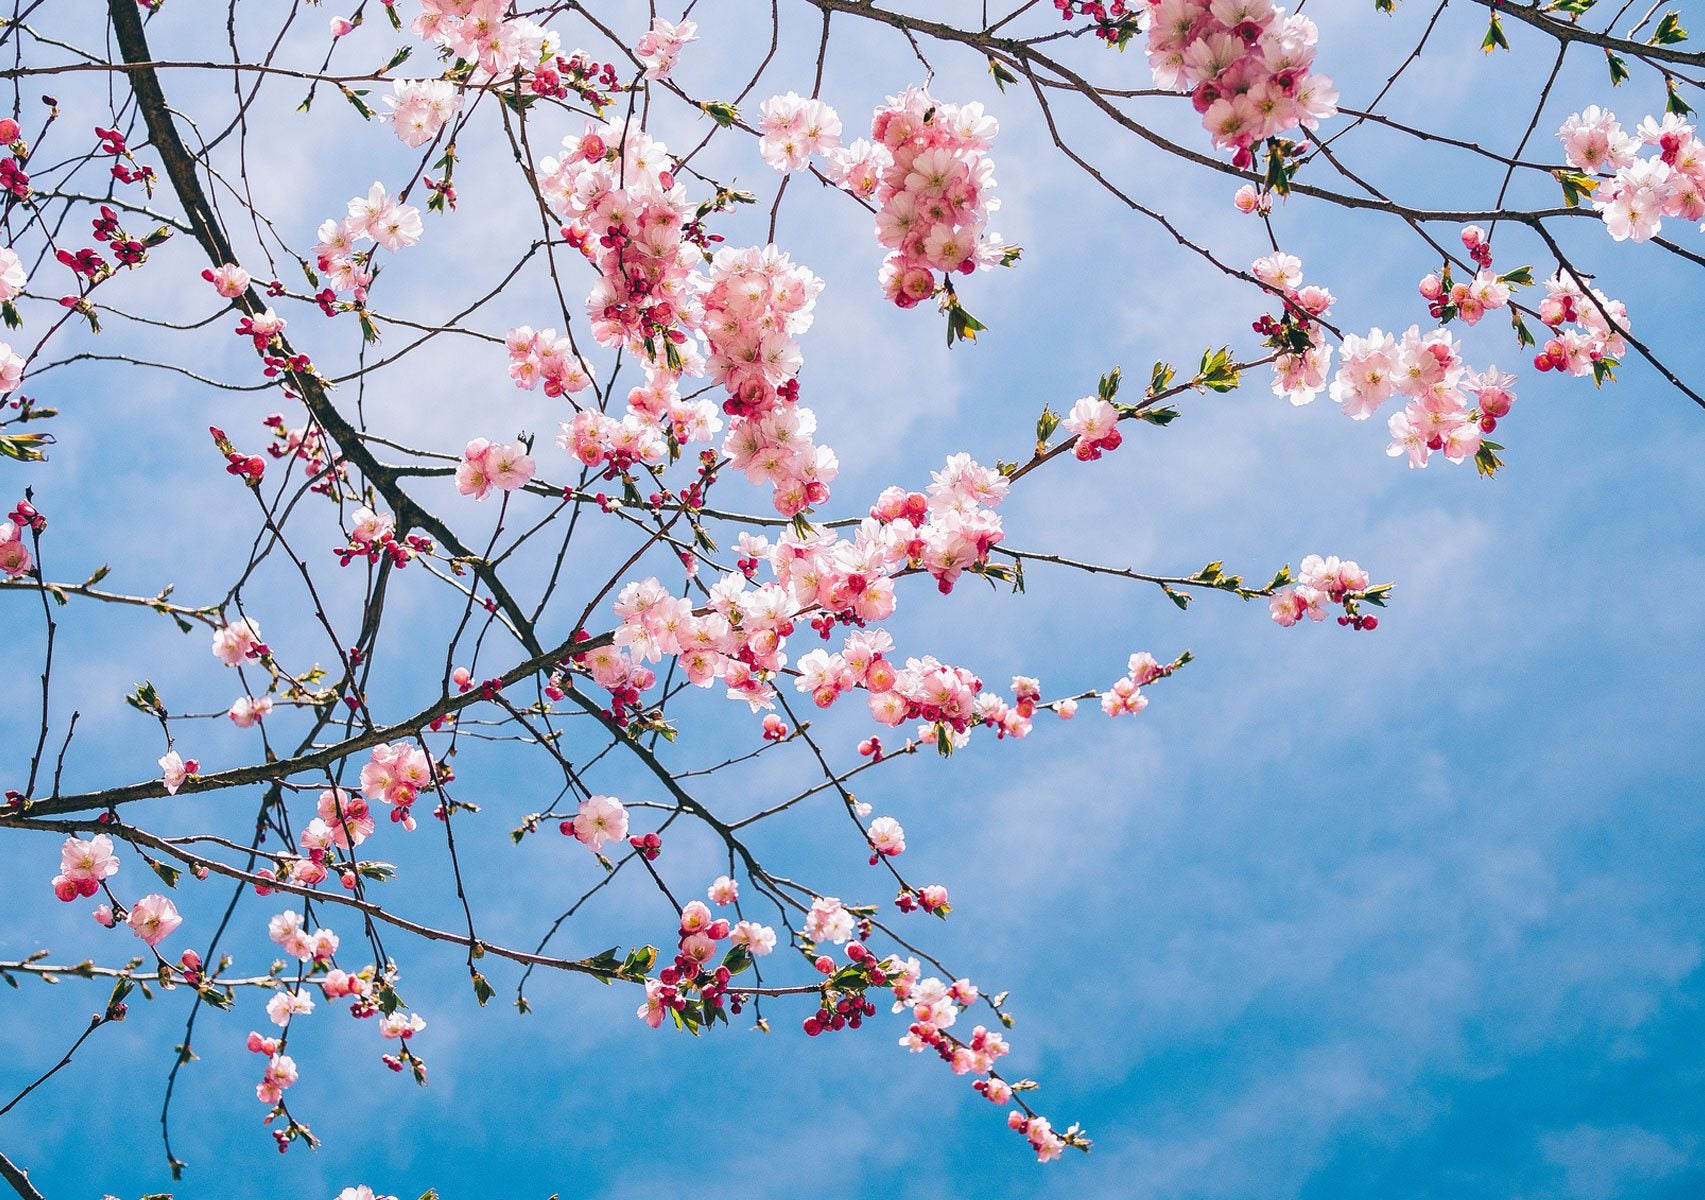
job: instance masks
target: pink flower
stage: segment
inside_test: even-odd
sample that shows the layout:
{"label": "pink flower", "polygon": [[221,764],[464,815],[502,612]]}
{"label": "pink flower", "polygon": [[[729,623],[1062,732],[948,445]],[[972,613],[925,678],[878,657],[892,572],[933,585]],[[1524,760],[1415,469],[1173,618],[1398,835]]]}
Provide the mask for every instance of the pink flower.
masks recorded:
{"label": "pink flower", "polygon": [[815,898],[807,917],[805,933],[814,942],[830,941],[839,944],[846,942],[854,932],[854,919],[838,899],[832,898]]}
{"label": "pink flower", "polygon": [[235,299],[245,293],[250,286],[251,278],[248,272],[242,268],[233,264],[225,264],[215,268],[203,271],[203,278],[212,283],[218,295],[227,299]]}
{"label": "pink flower", "polygon": [[870,843],[878,854],[888,856],[897,856],[905,850],[906,846],[904,831],[899,822],[890,817],[881,817],[873,821],[868,832]]}
{"label": "pink flower", "polygon": [[399,79],[393,81],[393,94],[383,98],[392,111],[388,115],[399,138],[409,147],[419,147],[434,138],[460,107],[460,94],[455,85],[445,80],[413,80]]}
{"label": "pink flower", "polygon": [[730,940],[733,945],[744,947],[755,957],[767,956],[776,946],[777,936],[773,929],[753,922],[742,920],[730,930]]}
{"label": "pink flower", "polygon": [[21,528],[15,522],[8,520],[0,523],[0,572],[14,578],[27,573],[33,564],[29,549],[23,544]]}
{"label": "pink flower", "polygon": [[111,877],[119,869],[119,862],[113,851],[111,838],[104,834],[95,834],[87,842],[75,837],[68,838],[62,847],[62,871],[66,876],[75,880],[90,879],[98,881]]}
{"label": "pink flower", "polygon": [[273,1023],[282,1028],[287,1027],[295,1015],[305,1015],[313,1011],[314,1004],[310,996],[301,992],[278,992],[266,1003],[266,1010]]}
{"label": "pink flower", "polygon": [[8,343],[0,342],[0,394],[7,394],[17,389],[21,384],[25,361],[23,357],[14,352]]}
{"label": "pink flower", "polygon": [[1241,212],[1246,214],[1255,213],[1264,215],[1271,211],[1271,195],[1258,192],[1253,185],[1245,184],[1240,186],[1234,196],[1234,206]]}
{"label": "pink flower", "polygon": [[175,794],[187,779],[199,769],[199,764],[194,760],[184,760],[174,749],[161,757],[158,762],[163,772],[163,783],[169,794]]}
{"label": "pink flower", "polygon": [[293,1059],[287,1055],[273,1053],[270,1057],[261,1082],[256,1089],[257,1098],[263,1103],[275,1105],[281,1101],[283,1091],[293,1085],[300,1077]]}
{"label": "pink flower", "polygon": [[251,618],[243,617],[217,630],[213,636],[212,648],[215,656],[227,666],[237,666],[247,658],[258,653],[262,645],[258,623]]}
{"label": "pink flower", "polygon": [[136,901],[131,907],[127,923],[136,935],[151,947],[155,947],[181,924],[182,920],[172,901],[158,894],[149,894]]}
{"label": "pink flower", "polygon": [[380,1035],[387,1039],[395,1039],[407,1040],[426,1027],[426,1021],[416,1013],[399,1011],[380,1018]]}
{"label": "pink flower", "polygon": [[335,39],[341,38],[352,32],[355,26],[348,18],[338,16],[330,19],[329,25],[331,36]]}
{"label": "pink flower", "polygon": [[717,878],[710,886],[708,892],[708,897],[711,902],[719,906],[732,905],[738,901],[739,891],[737,881],[725,875]]}
{"label": "pink flower", "polygon": [[642,35],[635,47],[635,56],[646,66],[645,78],[652,80],[667,79],[676,65],[680,54],[685,45],[696,40],[697,23],[686,19],[674,25],[660,17],[654,17],[649,31]]}
{"label": "pink flower", "polygon": [[655,979],[645,980],[646,1000],[638,1009],[636,1015],[653,1029],[659,1028],[670,1008],[665,999],[665,986]]}
{"label": "pink flower", "polygon": [[627,838],[629,825],[627,813],[618,799],[608,796],[594,795],[580,802],[579,809],[572,822],[573,835],[595,852],[600,852],[607,842],[618,841]]}
{"label": "pink flower", "polygon": [[374,832],[376,825],[365,796],[358,794],[351,794],[339,788],[323,790],[318,799],[317,809],[319,818],[330,831],[332,844],[344,849],[360,844]]}
{"label": "pink flower", "polygon": [[61,849],[61,877],[75,885],[75,894],[92,895],[99,889],[100,884],[118,871],[120,863],[113,849],[112,839],[106,834],[96,834],[87,841],[74,837],[68,838]]}
{"label": "pink flower", "polygon": [[0,302],[9,302],[21,295],[27,285],[28,279],[27,272],[17,254],[11,248],[0,248]]}
{"label": "pink flower", "polygon": [[240,697],[231,705],[227,715],[238,728],[250,728],[271,713],[274,703],[271,697],[264,695],[255,699],[245,696]]}
{"label": "pink flower", "polygon": [[771,97],[760,104],[760,155],[778,171],[784,174],[804,168],[812,154],[823,155],[840,148],[841,120],[831,107],[817,99],[803,99],[792,91],[784,95]]}
{"label": "pink flower", "polygon": [[522,486],[532,478],[536,466],[522,443],[504,444],[492,443],[482,438],[476,438],[465,446],[463,460],[456,472],[456,485],[460,492],[481,501],[494,486],[504,490],[513,490]]}

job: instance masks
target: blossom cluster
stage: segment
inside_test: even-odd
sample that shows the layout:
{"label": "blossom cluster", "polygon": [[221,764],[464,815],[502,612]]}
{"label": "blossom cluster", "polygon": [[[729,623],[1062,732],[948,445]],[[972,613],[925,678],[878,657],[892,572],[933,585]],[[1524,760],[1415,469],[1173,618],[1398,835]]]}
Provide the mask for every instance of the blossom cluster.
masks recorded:
{"label": "blossom cluster", "polygon": [[999,123],[978,103],[957,104],[938,101],[925,90],[911,87],[874,111],[870,142],[862,138],[827,155],[827,177],[843,189],[877,203],[876,236],[890,251],[878,275],[885,295],[902,308],[912,307],[936,294],[938,273],[947,277],[1009,262],[1008,246],[985,227],[1000,203],[991,193],[996,184],[990,150]]}
{"label": "blossom cluster", "polygon": [[1426,467],[1432,452],[1442,452],[1451,463],[1479,457],[1482,450],[1482,434],[1495,429],[1498,418],[1507,414],[1514,399],[1514,377],[1491,366],[1481,373],[1466,367],[1459,344],[1445,327],[1422,332],[1416,325],[1399,337],[1375,328],[1365,336],[1347,335],[1343,342],[1341,366],[1332,384],[1331,396],[1352,419],[1367,419],[1389,398],[1400,394],[1407,400],[1403,411],[1393,414],[1388,422],[1391,456],[1407,455],[1412,467]]}
{"label": "blossom cluster", "polygon": [[560,43],[558,35],[523,17],[509,17],[512,5],[506,0],[422,0],[421,11],[412,25],[413,32],[422,39],[436,42],[453,56],[474,65],[472,82],[508,82],[514,72],[533,73],[543,62],[555,56]]}
{"label": "blossom cluster", "polygon": [[1625,306],[1596,288],[1585,291],[1575,274],[1560,271],[1546,281],[1547,294],[1538,307],[1540,320],[1550,328],[1553,335],[1542,347],[1533,364],[1541,371],[1565,371],[1574,376],[1593,375],[1597,380],[1627,352],[1625,332],[1632,330]]}
{"label": "blossom cluster", "polygon": [[348,201],[346,217],[327,219],[318,228],[319,241],[314,248],[316,265],[335,293],[352,292],[357,303],[365,303],[368,289],[374,277],[372,248],[362,249],[360,244],[369,242],[394,252],[417,243],[423,234],[423,225],[419,211],[389,195],[382,183],[375,181],[366,196],[356,197]]}
{"label": "blossom cluster", "polygon": [[564,137],[562,154],[541,160],[537,183],[546,201],[566,222],[565,235],[598,271],[599,278],[586,301],[592,332],[599,344],[612,349],[625,348],[652,364],[690,371],[696,351],[689,338],[702,322],[693,273],[702,259],[697,247],[683,236],[693,218],[686,192],[674,177],[666,146],[630,122],[598,124],[588,121],[582,134]]}
{"label": "blossom cluster", "polygon": [[464,447],[462,460],[455,472],[456,487],[460,493],[482,501],[493,487],[508,492],[524,486],[533,476],[537,466],[522,442],[495,443],[483,438],[475,438]]}
{"label": "blossom cluster", "polygon": [[635,56],[645,65],[645,78],[649,80],[663,80],[669,78],[685,45],[697,40],[697,24],[689,19],[673,24],[660,17],[654,17],[648,32],[641,36],[634,49]]}
{"label": "blossom cluster", "polygon": [[780,173],[785,174],[804,169],[812,155],[828,157],[841,147],[842,121],[833,108],[815,97],[806,99],[791,91],[768,99],[760,104],[760,156]]}
{"label": "blossom cluster", "polygon": [[1272,619],[1283,627],[1292,627],[1305,617],[1316,622],[1323,621],[1329,613],[1329,605],[1342,605],[1346,612],[1338,618],[1339,624],[1370,631],[1378,627],[1378,618],[1358,612],[1359,601],[1379,602],[1377,592],[1369,587],[1370,577],[1357,563],[1332,556],[1309,555],[1302,560],[1297,583],[1294,587],[1276,591],[1269,602]]}
{"label": "blossom cluster", "polygon": [[626,401],[627,412],[620,418],[592,409],[584,409],[562,425],[556,443],[588,467],[603,467],[607,478],[626,472],[637,464],[660,465],[673,449],[678,451],[696,443],[709,443],[724,426],[716,404],[706,399],[684,400],[679,394],[676,377],[663,370],[648,369],[645,383],[630,390]]}
{"label": "blossom cluster", "polygon": [[545,395],[552,396],[573,395],[592,385],[593,380],[588,368],[575,350],[570,338],[558,335],[554,327],[538,331],[524,325],[509,330],[505,342],[510,360],[509,374],[517,387],[530,391],[542,384]]}
{"label": "blossom cluster", "polygon": [[890,487],[849,539],[832,530],[784,531],[774,543],[743,533],[740,547],[754,572],[760,559],[769,564],[776,581],[752,587],[748,572],[730,572],[711,585],[704,611],[669,593],[655,577],[627,584],[613,607],[619,621],[612,644],[576,654],[576,662],[612,694],[642,692],[656,681],[644,664],[676,656],[688,680],[699,687],[723,680],[731,696],[759,708],[773,704],[773,677],[788,665],[786,646],[798,619],[809,614],[812,626],[826,640],[838,623],[854,627],[837,653],[815,650],[799,658],[797,687],[824,708],[851,689],[865,688],[874,717],[892,727],[913,719],[938,722],[959,734],[983,719],[1019,733],[1028,725],[1010,720],[1003,704],[979,703],[980,682],[969,672],[924,657],[897,669],[888,658],[894,644],[886,632],[863,627],[892,615],[896,602],[892,576],[904,570],[925,569],[946,593],[965,569],[981,566],[1004,535],[995,508],[1007,492],[1006,478],[959,453],[935,474],[927,495]]}
{"label": "blossom cluster", "polygon": [[[1590,177],[1609,177],[1592,189],[1593,207],[1601,214],[1612,239],[1645,242],[1661,230],[1663,217],[1705,223],[1705,145],[1680,113],[1665,113],[1661,119],[1646,116],[1632,135],[1624,132],[1613,112],[1591,106],[1567,119],[1557,132],[1569,164]],[[1656,153],[1642,157],[1648,147]]]}
{"label": "blossom cluster", "polygon": [[1269,345],[1276,350],[1272,388],[1275,395],[1287,396],[1293,405],[1309,404],[1323,389],[1332,351],[1318,320],[1328,315],[1336,299],[1328,289],[1315,285],[1303,285],[1303,268],[1299,257],[1278,251],[1254,261],[1250,269],[1255,278],[1280,295],[1284,309],[1278,318],[1267,314],[1254,323],[1254,329],[1267,337]]}
{"label": "blossom cluster", "polygon": [[1320,121],[1335,114],[1338,94],[1329,77],[1313,71],[1318,31],[1312,20],[1263,0],[1150,0],[1146,51],[1156,86],[1189,94],[1216,146],[1234,151],[1233,165],[1246,170],[1254,163],[1254,146],[1298,128],[1315,129]]}
{"label": "blossom cluster", "polygon": [[389,109],[387,116],[404,145],[418,147],[433,139],[458,110],[461,102],[460,91],[446,80],[418,80],[398,79],[393,81],[393,93],[383,98]]}
{"label": "blossom cluster", "polygon": [[[646,996],[636,1015],[654,1029],[660,1026],[666,1015],[673,1013],[678,1022],[688,1019],[709,1024],[726,1017],[725,1011],[738,1015],[749,997],[731,989],[734,974],[750,965],[751,959],[769,954],[777,942],[773,929],[744,920],[734,923],[714,915],[704,901],[690,900],[681,910],[674,962],[645,981]],[[707,892],[712,903],[722,906],[736,902],[738,885],[726,876],[714,880]],[[730,948],[725,954],[720,945],[728,941]],[[720,953],[723,961],[712,965]]]}
{"label": "blossom cluster", "polygon": [[1171,673],[1172,667],[1161,664],[1147,651],[1132,654],[1128,661],[1126,675],[1112,684],[1100,697],[1101,708],[1107,716],[1134,715],[1147,708],[1148,700],[1141,692],[1141,688]]}
{"label": "blossom cluster", "polygon": [[1471,225],[1462,229],[1461,240],[1479,268],[1471,281],[1452,281],[1448,263],[1441,274],[1428,274],[1419,284],[1419,292],[1429,303],[1429,311],[1432,316],[1444,320],[1459,318],[1469,325],[1477,324],[1488,312],[1508,307],[1512,297],[1512,279],[1526,277],[1525,269],[1518,275],[1503,277],[1491,270],[1492,256],[1486,233],[1479,226]]}
{"label": "blossom cluster", "polygon": [[730,394],[723,409],[732,415],[724,449],[736,467],[752,481],[768,483],[774,490],[774,506],[782,514],[790,517],[828,499],[828,486],[838,471],[838,461],[830,449],[814,445],[815,415],[797,405],[797,374],[803,362],[795,339],[809,329],[822,281],[772,245],[744,250],[718,250],[710,265],[709,288],[703,300],[704,328],[709,350],[705,371]]}
{"label": "blossom cluster", "polygon": [[360,773],[360,789],[363,797],[392,805],[391,820],[412,832],[416,825],[410,811],[421,791],[434,788],[445,767],[436,768],[426,751],[418,746],[400,742],[375,746]]}

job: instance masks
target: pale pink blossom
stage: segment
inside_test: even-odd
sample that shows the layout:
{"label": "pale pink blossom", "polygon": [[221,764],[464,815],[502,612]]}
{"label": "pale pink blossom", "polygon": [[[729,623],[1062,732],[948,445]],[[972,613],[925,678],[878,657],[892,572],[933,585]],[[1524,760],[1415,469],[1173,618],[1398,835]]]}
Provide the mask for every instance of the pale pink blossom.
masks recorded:
{"label": "pale pink blossom", "polygon": [[136,935],[151,947],[155,947],[182,923],[182,919],[171,900],[158,894],[149,894],[136,901],[131,907],[127,923]]}

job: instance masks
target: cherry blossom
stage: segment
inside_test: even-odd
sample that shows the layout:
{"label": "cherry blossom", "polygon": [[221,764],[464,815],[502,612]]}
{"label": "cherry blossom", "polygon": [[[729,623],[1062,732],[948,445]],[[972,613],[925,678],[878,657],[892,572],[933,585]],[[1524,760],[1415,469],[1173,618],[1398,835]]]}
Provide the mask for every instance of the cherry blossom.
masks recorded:
{"label": "cherry blossom", "polygon": [[155,947],[181,925],[182,919],[172,901],[158,894],[147,894],[131,905],[127,923],[133,932],[150,947]]}

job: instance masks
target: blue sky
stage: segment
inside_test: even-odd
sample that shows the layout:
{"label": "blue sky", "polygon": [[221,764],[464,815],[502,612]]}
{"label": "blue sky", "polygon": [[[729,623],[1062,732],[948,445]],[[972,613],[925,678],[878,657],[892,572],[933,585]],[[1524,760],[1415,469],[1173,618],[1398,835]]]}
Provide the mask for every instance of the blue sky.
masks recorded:
{"label": "blue sky", "polygon": [[[1096,1152],[1038,1168],[992,1107],[935,1065],[897,1049],[898,1019],[808,1043],[780,1007],[770,1036],[737,1029],[694,1041],[643,1027],[629,991],[535,976],[530,1017],[506,1007],[517,973],[491,966],[500,1001],[478,1010],[454,953],[396,942],[433,1081],[419,1090],[380,1067],[372,1031],[325,1006],[291,1035],[304,1077],[289,1099],[327,1144],[279,1157],[262,1128],[244,1036],[265,1021],[258,998],[202,1020],[174,1108],[174,1147],[191,1168],[177,1195],[326,1195],[357,1181],[409,1198],[434,1185],[447,1197],[738,1194],[1234,1197],[1687,1197],[1705,1189],[1701,817],[1705,428],[1699,411],[1634,361],[1613,389],[1524,371],[1496,481],[1441,462],[1421,473],[1385,456],[1383,428],[1272,397],[1260,379],[1233,395],[1192,398],[1168,429],[1140,428],[1101,463],[1058,462],[1005,506],[1009,544],[1167,572],[1219,559],[1255,578],[1311,552],[1345,554],[1400,586],[1377,633],[1273,626],[1262,605],[1204,596],[1187,611],[1118,581],[1031,572],[1027,594],[908,592],[895,634],[993,680],[1038,673],[1051,692],[1107,686],[1132,650],[1198,655],[1135,719],[1041,724],[1031,739],[893,763],[860,792],[906,825],[908,874],[949,884],[957,911],[928,934],[956,969],[1011,998],[1014,1073],[1040,1079],[1043,1111],[1088,1126]],[[1106,199],[1050,151],[1030,100],[997,92],[975,56],[931,51],[939,97],[984,100],[999,118],[1000,230],[1027,250],[1017,271],[974,276],[963,294],[991,333],[948,353],[935,315],[882,308],[866,217],[837,196],[792,186],[777,238],[827,281],[801,383],[842,463],[837,513],[965,448],[984,461],[1023,454],[1042,403],[1062,409],[1115,363],[1134,375],[1225,342],[1249,350],[1257,300]],[[197,600],[221,593],[249,539],[203,441],[210,422],[256,441],[272,396],[216,393],[160,372],[81,363],[35,385],[65,411],[49,466],[0,465],[5,497],[30,484],[53,521],[49,574],[72,579],[111,561],[110,585]],[[0,1144],[51,1198],[170,1190],[157,1131],[161,1090],[186,1005],[179,992],[98,1033],[59,1081],[0,1120]],[[79,708],[68,790],[150,776],[158,734],[119,697],[145,676],[179,709],[222,709],[233,685],[203,645],[150,615],[75,604],[61,611],[60,723]],[[483,933],[523,944],[596,876],[583,850],[551,835],[511,846],[514,819],[550,803],[535,763],[471,746],[456,769],[486,813],[457,828]],[[423,348],[362,397],[372,425],[442,449],[560,420],[554,402],[508,387],[501,349],[468,342]],[[264,108],[290,135],[249,164],[293,246],[376,177],[399,182],[413,158],[330,96],[299,117],[292,88]],[[465,210],[398,259],[374,296],[380,311],[442,315],[462,286],[495,283],[494,250],[533,236],[504,146],[472,150],[458,177]],[[1401,225],[1296,201],[1276,219],[1283,243],[1336,295],[1346,328],[1426,323],[1413,282],[1435,263]],[[1420,71],[1393,92],[1394,109],[1507,149],[1551,51],[1513,27],[1514,56],[1481,57],[1477,14],[1450,10]],[[48,896],[57,838],[10,836],[0,843],[0,957],[124,958],[133,944]],[[1581,220],[1564,232],[1680,373],[1705,379],[1694,276]],[[1159,163],[1074,114],[1098,162],[1237,263],[1263,252],[1261,230],[1231,210],[1229,180]],[[106,991],[72,980],[0,997],[0,1094],[9,1096],[58,1057]],[[1322,64],[1354,104],[1372,97],[1431,12],[1322,4]],[[756,845],[777,871],[803,868],[848,899],[888,897],[827,803],[764,826]],[[853,129],[881,96],[919,80],[902,39],[839,24],[823,92]],[[1497,175],[1358,133],[1343,144],[1374,180],[1422,203],[1495,194]],[[19,665],[1,685],[0,779],[18,776],[34,734],[35,600],[5,594],[0,642]],[[655,892],[628,879],[556,948],[576,954],[671,932]],[[116,321],[97,349],[152,346],[217,378],[251,381],[252,360],[220,319],[197,333],[144,336]],[[442,843],[426,823],[396,855],[398,910],[453,921]],[[726,58],[746,63],[762,6],[729,1],[682,61],[683,86],[709,94]],[[1599,62],[1566,67],[1536,138],[1584,104],[1615,102],[1627,125],[1662,103],[1661,86],[1639,78],[1611,97]],[[739,809],[800,788],[812,768],[796,746],[704,788],[706,801]],[[691,768],[756,743],[755,722],[707,697],[673,761]],[[158,305],[181,318],[212,313],[192,245],[158,253]],[[263,572],[252,594],[269,641],[316,653],[283,574]],[[816,18],[796,11],[760,94],[810,87]],[[242,830],[251,800],[229,795],[157,807],[151,828]],[[478,316],[479,329],[549,323],[548,278],[534,271]],[[156,51],[225,53],[180,0],[151,25]],[[719,873],[713,845],[685,833],[661,862],[687,892]],[[749,145],[718,140],[713,165],[769,198],[776,180]],[[291,314],[321,364],[354,362],[353,329]],[[447,610],[416,577],[395,618],[428,645]],[[204,765],[236,765],[255,742],[222,722],[192,736]],[[239,908],[238,967],[264,968],[266,901]],[[228,894],[184,884],[177,898],[200,945]],[[167,95],[198,113],[223,112],[224,86],[170,74]],[[1465,333],[1471,360],[1519,361],[1501,321]],[[441,486],[418,491],[471,535],[492,517]],[[404,697],[437,678],[399,651],[380,668]],[[375,22],[356,34],[350,62],[382,61],[397,42]],[[818,727],[846,757],[867,723],[835,710]],[[1499,235],[1499,267],[1549,268],[1536,245]],[[690,114],[659,109],[659,134],[674,147],[700,136]],[[1146,87],[1140,59],[1107,55],[1106,78]],[[646,795],[644,779],[617,765],[604,782],[624,798]],[[731,242],[763,236],[751,219],[728,227]],[[358,598],[348,578],[332,583],[333,605]],[[62,107],[99,93],[67,81]]]}

